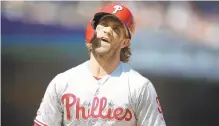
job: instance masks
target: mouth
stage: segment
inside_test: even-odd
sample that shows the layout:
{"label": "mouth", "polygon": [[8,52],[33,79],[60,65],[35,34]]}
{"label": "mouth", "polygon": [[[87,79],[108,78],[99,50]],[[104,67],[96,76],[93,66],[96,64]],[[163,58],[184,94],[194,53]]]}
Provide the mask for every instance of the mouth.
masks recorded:
{"label": "mouth", "polygon": [[105,42],[109,42],[109,40],[107,38],[103,37],[100,38],[100,39]]}

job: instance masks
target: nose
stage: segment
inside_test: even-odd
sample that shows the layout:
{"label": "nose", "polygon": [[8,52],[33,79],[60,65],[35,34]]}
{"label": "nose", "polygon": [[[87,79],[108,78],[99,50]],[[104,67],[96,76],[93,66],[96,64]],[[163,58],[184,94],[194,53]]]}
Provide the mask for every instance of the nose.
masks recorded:
{"label": "nose", "polygon": [[112,28],[108,26],[109,27],[104,27],[104,33],[108,35],[111,35],[112,31]]}

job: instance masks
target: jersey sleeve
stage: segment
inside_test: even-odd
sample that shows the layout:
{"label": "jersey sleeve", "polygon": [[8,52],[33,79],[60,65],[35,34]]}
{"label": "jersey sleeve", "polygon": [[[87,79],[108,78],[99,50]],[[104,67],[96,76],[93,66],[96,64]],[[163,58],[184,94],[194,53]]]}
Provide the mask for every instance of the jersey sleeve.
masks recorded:
{"label": "jersey sleeve", "polygon": [[59,75],[57,75],[49,84],[47,88],[41,103],[39,108],[37,112],[37,115],[34,121],[34,123],[39,125],[42,126],[61,126],[62,119],[62,115],[61,104],[58,96],[57,89],[57,85],[60,80]]}
{"label": "jersey sleeve", "polygon": [[155,89],[152,83],[150,81],[146,84],[140,89],[139,90],[138,104],[137,105],[136,112],[137,126],[166,126],[166,124],[163,115],[160,103],[159,102],[157,94]]}

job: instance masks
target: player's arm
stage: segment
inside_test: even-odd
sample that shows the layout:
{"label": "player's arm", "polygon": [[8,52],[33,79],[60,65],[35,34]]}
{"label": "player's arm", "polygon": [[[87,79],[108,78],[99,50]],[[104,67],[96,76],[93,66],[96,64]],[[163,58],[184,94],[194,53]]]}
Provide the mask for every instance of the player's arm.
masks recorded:
{"label": "player's arm", "polygon": [[161,107],[159,103],[158,97],[155,89],[152,83],[149,81],[148,83],[143,86],[140,90],[140,93],[138,99],[137,110],[136,112],[137,126],[166,126],[162,111]]}
{"label": "player's arm", "polygon": [[58,84],[60,79],[58,74],[52,81],[51,81],[47,88],[42,101],[39,108],[37,112],[37,115],[34,121],[34,126],[61,126],[62,116],[62,112],[57,91],[57,84]]}

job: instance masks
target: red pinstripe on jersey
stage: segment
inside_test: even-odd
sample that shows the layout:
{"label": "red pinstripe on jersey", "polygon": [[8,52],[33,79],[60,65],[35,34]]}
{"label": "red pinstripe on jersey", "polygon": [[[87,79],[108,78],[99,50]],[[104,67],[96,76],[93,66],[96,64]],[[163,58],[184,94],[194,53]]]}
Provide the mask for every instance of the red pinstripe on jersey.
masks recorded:
{"label": "red pinstripe on jersey", "polygon": [[34,122],[34,126],[49,126],[35,119]]}

